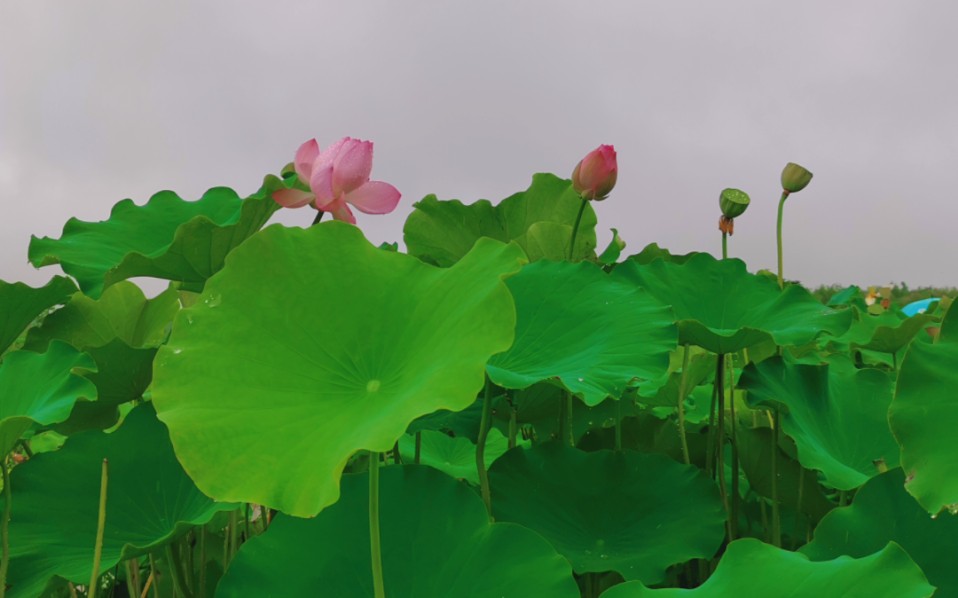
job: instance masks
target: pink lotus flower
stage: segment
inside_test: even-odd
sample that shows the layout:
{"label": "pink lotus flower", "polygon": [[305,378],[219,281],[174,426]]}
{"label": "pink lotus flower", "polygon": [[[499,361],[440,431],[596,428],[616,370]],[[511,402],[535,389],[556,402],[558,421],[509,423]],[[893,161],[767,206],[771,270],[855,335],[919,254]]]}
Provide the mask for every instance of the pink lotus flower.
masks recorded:
{"label": "pink lotus flower", "polygon": [[617,166],[616,153],[612,145],[602,145],[585,156],[574,169],[572,176],[573,187],[583,199],[594,200],[602,200],[609,194],[615,185],[617,178]]}
{"label": "pink lotus flower", "polygon": [[335,219],[355,224],[356,220],[348,204],[365,213],[374,214],[385,214],[394,210],[402,194],[393,186],[384,182],[369,180],[372,166],[373,143],[346,137],[321,152],[315,138],[303,143],[296,153],[294,161],[295,170],[300,179],[309,185],[311,192],[294,189],[284,189],[273,193],[273,199],[283,207],[298,208],[309,204],[319,210],[332,213]]}

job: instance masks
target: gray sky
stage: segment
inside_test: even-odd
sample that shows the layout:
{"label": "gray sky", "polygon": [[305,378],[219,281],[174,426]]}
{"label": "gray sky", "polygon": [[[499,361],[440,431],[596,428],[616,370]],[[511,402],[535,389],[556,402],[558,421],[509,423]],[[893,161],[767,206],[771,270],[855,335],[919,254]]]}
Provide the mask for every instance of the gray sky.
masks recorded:
{"label": "gray sky", "polygon": [[[751,270],[775,267],[775,213],[782,166],[792,160],[815,172],[811,186],[787,200],[785,223],[785,274],[807,283],[958,285],[958,271],[951,262],[958,211],[954,175],[958,161],[958,39],[954,34],[958,4],[942,0],[917,2],[859,1],[592,2],[434,1],[293,2],[5,0],[0,6],[0,279],[40,284],[58,270],[34,270],[25,259],[30,234],[58,237],[66,219],[105,220],[113,203],[128,197],[141,204],[162,188],[196,200],[208,186],[227,185],[246,195],[289,160],[300,143],[315,136],[323,148],[344,135],[375,141],[374,179],[391,182],[404,194],[397,211],[387,216],[358,215],[360,226],[373,242],[401,240],[402,224],[413,203],[430,192],[446,198],[498,200],[528,186],[533,172],[548,171],[568,177],[579,158],[602,142],[616,145],[620,168],[618,185],[609,200],[596,205],[603,247],[615,225],[633,253],[653,241],[676,251],[720,251],[717,198],[722,187],[739,187],[751,195],[753,205],[737,222],[729,253],[746,259]],[[282,222],[306,225],[314,214],[304,209],[282,214]]]}

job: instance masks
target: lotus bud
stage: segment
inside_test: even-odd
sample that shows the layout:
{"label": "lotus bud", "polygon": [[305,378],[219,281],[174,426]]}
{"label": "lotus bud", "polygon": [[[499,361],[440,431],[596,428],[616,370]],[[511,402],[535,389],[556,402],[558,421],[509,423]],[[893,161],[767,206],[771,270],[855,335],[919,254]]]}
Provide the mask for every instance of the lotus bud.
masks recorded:
{"label": "lotus bud", "polygon": [[813,177],[812,173],[800,165],[789,162],[782,171],[781,182],[784,191],[791,193],[800,191],[806,187]]}
{"label": "lotus bud", "polygon": [[750,202],[749,196],[744,192],[738,189],[730,188],[725,188],[720,195],[720,208],[723,215],[731,219],[735,218],[743,214],[746,210]]}
{"label": "lotus bud", "polygon": [[588,154],[578,163],[573,172],[572,177],[573,188],[583,199],[594,200],[600,200],[605,199],[614,187],[617,179],[617,164],[616,153],[612,145],[601,145]]}

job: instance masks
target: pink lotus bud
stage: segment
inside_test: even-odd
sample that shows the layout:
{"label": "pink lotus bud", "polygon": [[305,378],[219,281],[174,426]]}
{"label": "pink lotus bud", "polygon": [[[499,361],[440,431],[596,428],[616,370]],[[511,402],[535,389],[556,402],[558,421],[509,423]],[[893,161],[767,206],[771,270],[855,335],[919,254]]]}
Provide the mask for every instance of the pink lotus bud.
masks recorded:
{"label": "pink lotus bud", "polygon": [[573,188],[579,193],[582,198],[590,200],[604,200],[614,187],[617,179],[617,168],[616,153],[612,145],[601,145],[585,156],[574,169],[572,176]]}

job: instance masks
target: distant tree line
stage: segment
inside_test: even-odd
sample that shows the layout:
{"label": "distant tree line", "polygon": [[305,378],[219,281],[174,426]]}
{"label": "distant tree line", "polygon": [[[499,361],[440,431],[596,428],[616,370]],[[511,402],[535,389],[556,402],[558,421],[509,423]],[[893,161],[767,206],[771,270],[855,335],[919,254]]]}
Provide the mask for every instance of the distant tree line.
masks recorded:
{"label": "distant tree line", "polygon": [[[924,286],[911,289],[906,282],[900,283],[892,283],[882,286],[877,285],[873,286],[860,287],[863,294],[867,295],[871,289],[882,298],[888,298],[894,303],[900,306],[906,305],[914,301],[935,297],[958,297],[958,287],[938,287]],[[847,288],[847,286],[833,284],[831,285],[822,285],[809,289],[812,294],[823,303],[827,303],[833,295]]]}

